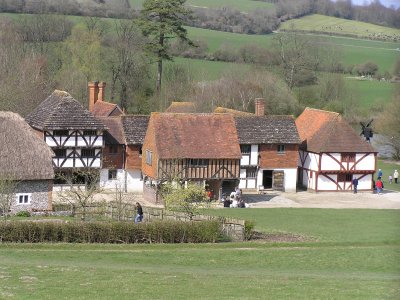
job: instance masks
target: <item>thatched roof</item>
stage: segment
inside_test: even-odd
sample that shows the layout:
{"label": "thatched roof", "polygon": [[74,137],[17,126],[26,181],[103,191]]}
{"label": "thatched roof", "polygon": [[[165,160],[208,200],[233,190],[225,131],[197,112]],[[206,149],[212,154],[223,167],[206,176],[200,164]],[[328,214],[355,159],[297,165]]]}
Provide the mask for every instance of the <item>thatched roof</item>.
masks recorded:
{"label": "thatched roof", "polygon": [[231,114],[235,116],[254,116],[254,114],[252,113],[236,110],[223,107],[217,107],[216,109],[215,107],[214,113],[227,113]]}
{"label": "thatched roof", "polygon": [[26,117],[26,121],[33,127],[40,130],[74,130],[78,129],[85,130],[101,130],[105,129],[104,124],[98,120],[76,100],[68,93],[64,91],[56,90],[47,98],[31,113]]}
{"label": "thatched roof", "polygon": [[172,102],[169,107],[165,110],[165,112],[172,113],[194,113],[196,112],[196,108],[193,102]]}
{"label": "thatched roof", "polygon": [[12,112],[0,112],[0,177],[11,177],[16,180],[29,180],[52,179],[54,175],[52,160],[53,153],[44,140],[37,136],[21,116]]}

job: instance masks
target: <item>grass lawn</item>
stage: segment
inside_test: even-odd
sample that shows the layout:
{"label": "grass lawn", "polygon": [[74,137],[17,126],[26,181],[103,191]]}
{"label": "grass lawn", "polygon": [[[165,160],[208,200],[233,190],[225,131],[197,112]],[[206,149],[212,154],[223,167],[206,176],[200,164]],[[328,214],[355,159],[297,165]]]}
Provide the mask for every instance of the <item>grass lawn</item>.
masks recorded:
{"label": "grass lawn", "polygon": [[231,299],[396,299],[400,293],[400,235],[398,230],[400,223],[399,212],[394,210],[282,209],[220,209],[211,212],[255,220],[258,229],[267,231],[292,232],[316,238],[316,242],[281,243],[259,242],[210,244],[150,245],[12,244],[0,245],[0,298],[21,299]]}
{"label": "grass lawn", "polygon": [[353,35],[359,37],[374,39],[378,37],[383,38],[388,40],[399,39],[400,35],[400,29],[393,28],[376,25],[369,23],[332,17],[318,14],[314,14],[291,20],[282,23],[279,29],[288,30],[293,30],[313,32],[318,32],[337,35]]}
{"label": "grass lawn", "polygon": [[346,79],[346,87],[353,92],[356,96],[359,105],[366,114],[367,116],[372,108],[376,107],[383,106],[387,103],[392,99],[395,87],[400,84],[379,81],[373,80],[362,80]]}
{"label": "grass lawn", "polygon": [[400,171],[400,164],[396,164],[382,160],[378,160],[378,164],[377,167],[378,169],[382,169],[383,175],[383,180],[385,187],[385,189],[394,190],[400,192],[400,180],[397,185],[393,183],[394,184],[389,185],[388,178],[389,174],[393,174],[394,170],[398,170],[399,173]]}
{"label": "grass lawn", "polygon": [[[216,1],[210,0],[187,0],[186,3],[189,7],[212,8],[216,8],[229,7],[237,9],[244,12],[249,12],[253,11],[257,9],[274,9],[274,5],[271,3],[261,1],[245,0],[220,0]],[[132,7],[142,9],[142,4],[145,0],[129,0]]]}

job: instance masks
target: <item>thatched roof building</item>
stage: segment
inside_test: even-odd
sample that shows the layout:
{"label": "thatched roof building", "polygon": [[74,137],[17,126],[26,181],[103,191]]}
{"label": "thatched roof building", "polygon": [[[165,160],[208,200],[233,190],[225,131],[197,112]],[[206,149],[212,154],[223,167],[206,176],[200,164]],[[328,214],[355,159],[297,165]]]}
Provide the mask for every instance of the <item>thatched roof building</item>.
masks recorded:
{"label": "thatched roof building", "polygon": [[12,112],[0,112],[0,177],[11,177],[16,180],[33,180],[52,179],[54,176],[52,161],[53,152],[43,140],[36,136],[30,127],[21,116]]}

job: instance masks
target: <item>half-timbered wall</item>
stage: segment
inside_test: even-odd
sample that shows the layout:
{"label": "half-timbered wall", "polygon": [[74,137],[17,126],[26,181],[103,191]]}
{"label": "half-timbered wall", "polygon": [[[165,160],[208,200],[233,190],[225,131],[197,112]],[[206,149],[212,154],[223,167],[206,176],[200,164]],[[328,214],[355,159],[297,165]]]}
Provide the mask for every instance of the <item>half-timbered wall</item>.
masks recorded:
{"label": "half-timbered wall", "polygon": [[88,135],[84,135],[84,130],[69,130],[67,135],[54,135],[55,131],[45,131],[44,134],[45,138],[45,142],[51,147],[88,147],[86,148],[103,147],[103,137],[101,132],[97,131],[96,134]]}
{"label": "half-timbered wall", "polygon": [[231,159],[209,159],[207,165],[195,167],[190,164],[190,159],[182,159],[180,160],[160,160],[158,166],[158,178],[173,179],[177,177],[185,179],[236,179],[239,177],[240,167],[240,161]]}
{"label": "half-timbered wall", "polygon": [[101,168],[101,155],[102,151],[98,148],[94,150],[95,155],[88,157],[82,156],[82,149],[66,149],[66,156],[60,157],[56,157],[58,156],[53,157],[53,166],[60,168],[84,168],[88,167],[95,168]]}
{"label": "half-timbered wall", "polygon": [[[242,157],[240,163],[241,166],[257,166],[258,164],[258,157],[259,153],[258,152],[258,145],[241,145],[242,153]],[[243,152],[243,149],[247,149],[250,151]]]}

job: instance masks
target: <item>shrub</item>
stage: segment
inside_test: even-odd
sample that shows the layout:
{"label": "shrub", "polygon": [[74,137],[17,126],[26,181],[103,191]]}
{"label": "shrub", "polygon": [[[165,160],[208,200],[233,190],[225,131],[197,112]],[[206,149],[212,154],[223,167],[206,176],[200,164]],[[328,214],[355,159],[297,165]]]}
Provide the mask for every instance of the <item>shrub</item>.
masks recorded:
{"label": "shrub", "polygon": [[20,211],[16,213],[16,216],[21,217],[29,217],[31,216],[30,212],[26,211]]}
{"label": "shrub", "polygon": [[211,221],[206,221],[188,222],[167,220],[155,222],[136,224],[132,222],[72,222],[68,223],[54,222],[25,222],[17,221],[4,223],[0,224],[0,242],[6,242],[30,243],[47,242],[88,243],[193,243],[202,243],[215,242],[221,233],[221,223],[215,220]]}
{"label": "shrub", "polygon": [[244,236],[245,240],[249,240],[253,237],[254,233],[254,229],[255,225],[253,221],[249,221],[247,220],[245,221],[244,232]]}

